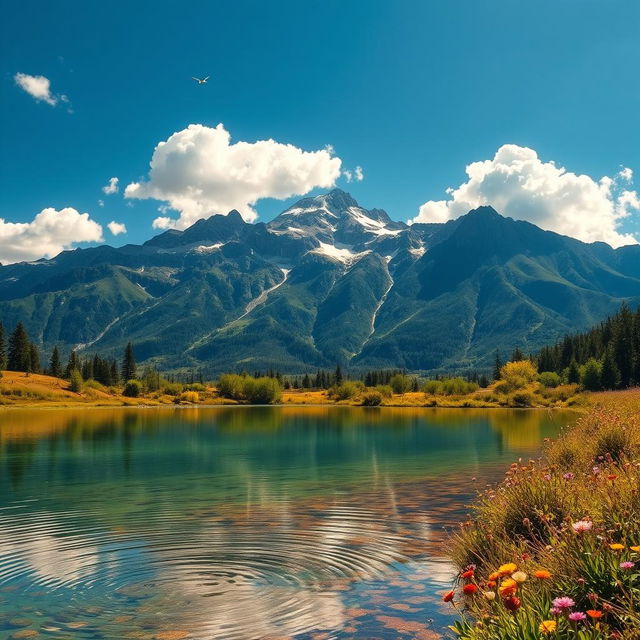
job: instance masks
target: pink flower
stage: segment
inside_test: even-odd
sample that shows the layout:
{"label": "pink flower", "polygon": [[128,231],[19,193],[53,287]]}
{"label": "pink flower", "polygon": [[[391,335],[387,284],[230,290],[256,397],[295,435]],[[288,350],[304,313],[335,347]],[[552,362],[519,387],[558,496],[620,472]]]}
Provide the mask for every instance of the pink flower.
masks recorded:
{"label": "pink flower", "polygon": [[566,597],[558,597],[553,600],[553,607],[560,610],[569,609],[575,606],[575,602],[572,598],[564,596]]}
{"label": "pink flower", "polygon": [[569,614],[568,618],[570,621],[577,622],[586,620],[586,614],[582,612],[576,611],[578,612],[573,612]]}
{"label": "pink flower", "polygon": [[558,616],[562,614],[562,610],[558,608],[554,607],[550,609],[550,614],[554,616]]}
{"label": "pink flower", "polygon": [[568,481],[573,479],[575,476],[575,474],[570,472],[568,472],[563,475],[563,478]]}
{"label": "pink flower", "polygon": [[619,567],[622,569],[629,570],[634,568],[635,564],[634,562],[628,561],[624,561],[619,564]]}
{"label": "pink flower", "polygon": [[585,520],[581,520],[576,522],[572,526],[574,531],[578,533],[583,533],[591,530],[593,525],[592,521]]}

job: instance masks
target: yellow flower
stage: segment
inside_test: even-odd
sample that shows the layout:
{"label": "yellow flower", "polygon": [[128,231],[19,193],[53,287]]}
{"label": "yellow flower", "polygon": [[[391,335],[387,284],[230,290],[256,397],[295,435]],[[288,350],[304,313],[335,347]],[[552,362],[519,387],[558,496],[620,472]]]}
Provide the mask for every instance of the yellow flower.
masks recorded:
{"label": "yellow flower", "polygon": [[502,576],[511,574],[517,570],[517,565],[513,563],[506,563],[508,564],[504,564],[499,567],[498,572]]}
{"label": "yellow flower", "polygon": [[522,583],[526,581],[528,577],[526,573],[522,571],[517,571],[513,573],[511,577],[514,581],[518,583]]}
{"label": "yellow flower", "polygon": [[510,578],[506,578],[501,584],[498,590],[501,597],[505,597],[509,595],[513,595],[516,591],[519,584],[514,580]]}
{"label": "yellow flower", "polygon": [[541,633],[548,634],[553,633],[556,629],[557,624],[555,620],[545,620],[539,625],[539,629]]}
{"label": "yellow flower", "polygon": [[630,549],[635,552],[638,553],[640,553],[640,545],[636,546],[631,546]]}
{"label": "yellow flower", "polygon": [[617,551],[622,550],[626,547],[622,544],[618,543],[611,543],[613,544],[609,544],[610,549]]}

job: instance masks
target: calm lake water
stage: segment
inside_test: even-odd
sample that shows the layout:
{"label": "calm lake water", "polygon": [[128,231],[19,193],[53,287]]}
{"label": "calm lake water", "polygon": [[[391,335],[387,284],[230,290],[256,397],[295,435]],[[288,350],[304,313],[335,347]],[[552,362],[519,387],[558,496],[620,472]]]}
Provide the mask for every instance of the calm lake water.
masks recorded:
{"label": "calm lake water", "polygon": [[59,639],[138,638],[164,640],[221,639],[440,638],[453,617],[439,596],[451,582],[452,569],[446,557],[447,529],[464,519],[476,491],[501,477],[510,461],[536,455],[542,440],[575,419],[569,412],[306,407],[234,408],[205,409],[28,410],[0,412],[0,638],[49,637]]}

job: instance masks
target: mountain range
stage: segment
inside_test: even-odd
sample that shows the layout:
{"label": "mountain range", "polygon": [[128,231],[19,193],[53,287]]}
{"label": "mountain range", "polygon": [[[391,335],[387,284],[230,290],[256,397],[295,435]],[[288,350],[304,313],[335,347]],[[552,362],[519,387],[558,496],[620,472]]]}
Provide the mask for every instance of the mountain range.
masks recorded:
{"label": "mountain range", "polygon": [[392,220],[384,210],[362,208],[349,194],[337,189],[326,194],[302,199],[268,223],[247,224],[237,211],[202,219],[183,231],[168,230],[141,245],[103,246],[65,251],[53,258],[0,266],[0,317],[8,328],[22,320],[33,340],[48,352],[56,343],[63,350],[119,356],[128,340],[133,342],[138,362],[153,364],[166,371],[200,367],[212,375],[223,371],[279,369],[290,374],[341,365],[354,369],[399,367],[422,372],[487,369],[497,348],[505,354],[516,347],[531,353],[567,333],[588,328],[616,310],[623,301],[640,304],[640,245],[614,249],[603,243],[588,244],[498,214],[490,207],[481,207],[450,222],[408,225]]}

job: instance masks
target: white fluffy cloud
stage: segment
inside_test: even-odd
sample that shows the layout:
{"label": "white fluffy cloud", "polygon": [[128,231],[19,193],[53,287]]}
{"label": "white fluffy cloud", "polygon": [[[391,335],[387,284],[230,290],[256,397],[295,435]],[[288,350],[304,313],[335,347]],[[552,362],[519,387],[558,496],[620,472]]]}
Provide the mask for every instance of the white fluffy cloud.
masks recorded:
{"label": "white fluffy cloud", "polygon": [[15,74],[14,79],[18,86],[38,101],[42,101],[54,107],[59,101],[64,102],[68,102],[68,98],[64,95],[56,95],[51,92],[50,80],[44,76],[34,76],[20,72]]}
{"label": "white fluffy cloud", "polygon": [[542,228],[574,237],[587,242],[604,241],[615,247],[639,242],[630,234],[621,233],[618,228],[621,219],[640,209],[637,191],[620,190],[619,180],[631,181],[633,175],[631,169],[623,168],[614,179],[606,176],[597,181],[588,176],[572,173],[552,162],[543,162],[532,148],[509,144],[500,146],[493,159],[470,163],[466,168],[468,180],[456,188],[447,189],[449,199],[427,202],[420,207],[419,215],[410,222],[443,222],[460,216],[481,205],[490,205],[504,215],[534,223]]}
{"label": "white fluffy cloud", "polygon": [[350,183],[355,180],[356,182],[360,182],[363,180],[364,176],[363,170],[361,166],[356,166],[354,170],[347,169],[343,170],[342,174],[346,179],[347,182]]}
{"label": "white fluffy cloud", "polygon": [[116,177],[111,177],[108,182],[108,184],[102,187],[102,190],[105,194],[109,195],[117,193],[119,189],[118,182],[119,184],[119,179]]}
{"label": "white fluffy cloud", "polygon": [[257,216],[252,206],[261,198],[285,198],[306,193],[316,187],[326,188],[333,186],[341,171],[341,160],[326,149],[308,152],[289,144],[282,144],[271,139],[230,144],[230,135],[221,124],[214,128],[192,124],[157,145],[152,156],[148,180],[129,184],[125,190],[125,198],[151,198],[164,201],[180,215],[175,221],[165,215],[154,221],[154,228],[166,228],[170,226],[185,228],[200,218],[216,214],[226,214],[232,209],[237,209],[247,221],[254,221]]}
{"label": "white fluffy cloud", "polygon": [[80,213],[74,208],[68,207],[58,210],[51,208],[47,208],[38,213],[30,223],[13,223],[0,219],[0,261],[4,264],[55,256],[63,250],[71,248],[74,244],[84,242],[103,242],[102,227],[96,222],[91,220],[88,213]]}
{"label": "white fluffy cloud", "polygon": [[123,223],[119,223],[115,221],[112,221],[107,224],[107,228],[108,228],[112,235],[116,236],[120,234],[123,234],[127,232],[126,225]]}

